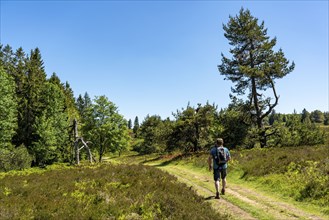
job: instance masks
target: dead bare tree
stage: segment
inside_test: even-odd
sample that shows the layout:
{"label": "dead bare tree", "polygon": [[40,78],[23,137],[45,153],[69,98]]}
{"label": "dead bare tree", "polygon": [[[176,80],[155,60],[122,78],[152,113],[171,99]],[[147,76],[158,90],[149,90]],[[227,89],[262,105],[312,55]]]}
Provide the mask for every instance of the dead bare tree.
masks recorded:
{"label": "dead bare tree", "polygon": [[[73,132],[75,141],[74,142],[74,151],[76,164],[79,164],[80,162],[80,149],[81,151],[84,147],[87,151],[89,163],[93,163],[95,160],[92,155],[91,151],[87,144],[88,142],[84,141],[83,137],[80,137],[78,134],[78,123],[76,119],[74,119],[73,122]],[[82,145],[83,146],[78,146],[81,144],[79,144],[81,141]]]}

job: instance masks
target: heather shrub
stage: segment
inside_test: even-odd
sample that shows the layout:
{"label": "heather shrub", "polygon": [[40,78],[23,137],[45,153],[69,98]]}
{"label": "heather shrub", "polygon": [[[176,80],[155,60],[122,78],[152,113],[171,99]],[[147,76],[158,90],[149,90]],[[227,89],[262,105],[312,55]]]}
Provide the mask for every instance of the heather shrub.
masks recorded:
{"label": "heather shrub", "polygon": [[17,171],[11,175],[7,175],[0,179],[0,219],[121,219],[225,219],[225,216],[219,216],[216,212],[212,211],[210,204],[205,202],[205,200],[184,184],[178,182],[176,178],[158,169],[141,165],[112,165],[104,164],[93,166],[82,166],[71,169],[61,169],[51,170],[40,173],[31,173],[28,175],[19,175]]}
{"label": "heather shrub", "polygon": [[[301,147],[272,148],[264,148],[262,149],[258,148],[246,150],[236,151],[232,151],[232,158],[239,162],[239,166],[242,170],[245,177],[260,176],[276,173],[283,174],[287,172],[291,163],[296,163],[302,167],[306,167],[309,165],[307,161],[323,161],[329,158],[329,146],[303,146]],[[326,164],[322,162],[318,164],[320,170],[326,170]]]}
{"label": "heather shrub", "polygon": [[298,201],[315,204],[323,208],[323,212],[327,214],[329,213],[328,207],[329,203],[329,146],[305,146],[303,147],[275,148],[263,149],[255,149],[239,151],[233,151],[232,156],[237,162],[238,166],[230,166],[233,168],[235,167],[242,171],[241,178],[248,180],[259,180],[265,185],[277,192],[283,195],[291,197]]}
{"label": "heather shrub", "polygon": [[[229,163],[228,174],[228,182],[232,176],[236,176],[242,179],[256,184],[260,184],[277,194],[292,198],[297,201],[309,204],[314,204],[320,207],[325,214],[329,214],[329,146],[304,146],[302,147],[268,148],[258,148],[239,150],[231,150],[232,159]],[[163,162],[163,164],[174,163],[189,163],[196,167],[205,169],[208,165],[207,164],[208,153],[202,153],[190,155],[177,155],[169,161]]]}

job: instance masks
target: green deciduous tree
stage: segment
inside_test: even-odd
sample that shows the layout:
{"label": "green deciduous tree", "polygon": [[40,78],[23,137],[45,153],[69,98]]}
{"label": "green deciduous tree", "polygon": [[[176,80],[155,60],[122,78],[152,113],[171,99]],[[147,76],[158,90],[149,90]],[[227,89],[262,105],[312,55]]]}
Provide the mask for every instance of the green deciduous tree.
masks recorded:
{"label": "green deciduous tree", "polygon": [[324,125],[329,125],[329,112],[324,112]]}
{"label": "green deciduous tree", "polygon": [[209,148],[210,145],[213,144],[215,136],[219,133],[217,129],[214,125],[216,124],[217,107],[208,103],[203,106],[199,103],[197,108],[192,107],[188,104],[187,108],[181,111],[177,111],[174,115],[176,122],[172,134],[170,142],[172,146],[171,148],[179,148],[185,151],[191,151],[195,152],[200,150]]}
{"label": "green deciduous tree", "polygon": [[141,124],[139,130],[139,134],[138,138],[139,138],[143,140],[138,147],[134,147],[134,151],[135,150],[140,153],[147,154],[149,153],[160,152],[161,147],[159,145],[158,141],[157,141],[159,133],[160,124],[162,123],[161,117],[157,115],[155,115],[151,116],[147,115],[144,120]]}
{"label": "green deciduous tree", "polygon": [[250,128],[250,124],[246,123],[246,115],[244,109],[243,111],[244,106],[243,101],[239,100],[233,99],[231,104],[225,109],[220,111],[219,116],[219,123],[221,130],[220,136],[224,138],[225,142],[225,146],[231,148],[237,148],[235,147],[245,145],[249,146],[251,144],[248,142],[252,141],[248,136],[248,132]]}
{"label": "green deciduous tree", "polygon": [[208,102],[203,106],[199,103],[196,112],[195,125],[197,133],[196,134],[198,148],[195,148],[195,150],[208,149],[215,141],[217,131],[218,132],[214,125],[215,125],[215,121],[217,118],[217,108],[214,103],[212,106]]}
{"label": "green deciduous tree", "polygon": [[98,150],[99,158],[100,163],[105,152],[121,152],[128,147],[129,139],[129,135],[127,125],[127,121],[119,114],[116,106],[105,96],[101,96],[95,98],[90,110],[89,118],[87,120],[84,125],[89,130],[85,129],[86,135],[86,140],[91,141],[93,147]]}
{"label": "green deciduous tree", "polygon": [[188,105],[185,110],[182,107],[182,111],[178,111],[174,114],[173,114],[176,120],[170,142],[170,151],[176,148],[186,151],[184,152],[191,151],[197,151],[199,147],[198,145],[197,132],[198,126],[196,126],[196,109],[188,104]]}
{"label": "green deciduous tree", "polygon": [[324,119],[324,115],[323,112],[319,111],[321,110],[316,110],[312,112],[311,111],[310,117],[311,121],[315,123],[323,123]]}
{"label": "green deciduous tree", "polygon": [[156,115],[151,116],[147,115],[141,125],[139,129],[139,139],[133,149],[141,154],[145,154],[158,152],[163,152],[167,149],[168,141],[172,131],[172,123],[169,118],[162,120],[160,116]]}
{"label": "green deciduous tree", "polygon": [[[248,111],[253,122],[259,131],[259,138],[261,147],[266,146],[266,129],[264,126],[264,120],[272,111],[278,103],[279,98],[275,86],[275,80],[282,78],[294,70],[294,62],[290,65],[282,50],[275,52],[274,47],[276,44],[276,38],[270,39],[267,35],[267,30],[264,26],[264,22],[258,25],[258,19],[252,16],[249,10],[245,10],[242,8],[236,17],[229,16],[229,23],[223,25],[224,35],[228,39],[231,46],[230,52],[234,57],[228,58],[222,54],[222,62],[218,67],[220,73],[236,85],[232,88],[232,92],[238,95],[247,95],[248,100],[244,103],[248,106]],[[271,90],[272,94],[266,97],[261,91]]]}
{"label": "green deciduous tree", "polygon": [[295,146],[314,145],[321,144],[325,143],[325,134],[323,130],[318,126],[314,123],[303,121],[302,122],[303,114],[298,114],[295,112],[292,114],[288,114],[284,115],[285,120],[279,120],[274,122],[273,127],[276,131],[276,135],[271,136],[268,141],[268,145],[276,147],[289,146]]}

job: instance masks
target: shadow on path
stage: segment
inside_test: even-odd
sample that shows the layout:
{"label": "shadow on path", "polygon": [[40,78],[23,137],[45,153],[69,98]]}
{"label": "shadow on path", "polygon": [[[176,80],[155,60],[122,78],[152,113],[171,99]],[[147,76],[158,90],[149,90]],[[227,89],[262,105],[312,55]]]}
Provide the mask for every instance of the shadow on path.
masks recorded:
{"label": "shadow on path", "polygon": [[215,196],[210,196],[208,197],[207,197],[203,200],[210,200],[215,199]]}

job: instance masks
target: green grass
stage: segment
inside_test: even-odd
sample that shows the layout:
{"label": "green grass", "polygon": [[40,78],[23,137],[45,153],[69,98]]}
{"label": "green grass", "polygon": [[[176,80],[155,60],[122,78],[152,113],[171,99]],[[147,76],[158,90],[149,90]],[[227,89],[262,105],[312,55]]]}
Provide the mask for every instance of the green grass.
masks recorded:
{"label": "green grass", "polygon": [[271,220],[275,220],[276,218],[268,214],[270,213],[266,213],[266,211],[256,207],[250,204],[235,197],[228,194],[228,195],[225,196],[225,199],[233,204],[238,206],[245,211],[249,213],[254,217],[258,219],[264,219]]}

